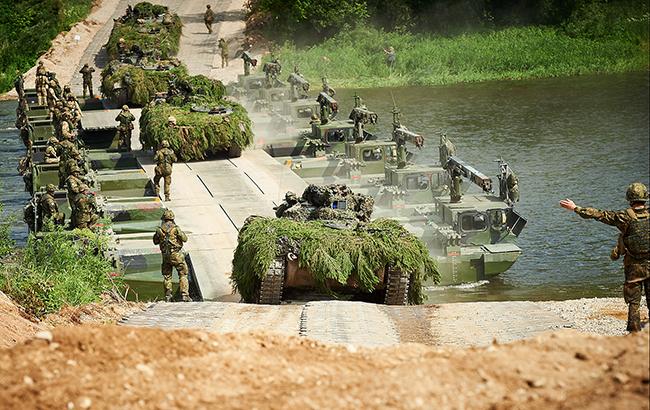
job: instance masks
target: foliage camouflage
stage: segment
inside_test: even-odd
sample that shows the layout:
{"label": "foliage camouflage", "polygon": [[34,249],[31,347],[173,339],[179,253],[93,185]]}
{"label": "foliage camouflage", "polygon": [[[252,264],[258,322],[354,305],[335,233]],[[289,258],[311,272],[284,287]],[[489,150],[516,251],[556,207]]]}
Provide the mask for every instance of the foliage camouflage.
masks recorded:
{"label": "foliage camouflage", "polygon": [[439,272],[424,243],[409,232],[396,221],[382,218],[371,222],[355,230],[340,230],[327,227],[320,221],[298,222],[283,218],[250,217],[239,232],[238,245],[234,254],[231,280],[234,289],[248,302],[252,302],[261,280],[276,257],[292,252],[298,256],[300,267],[308,269],[313,275],[322,290],[329,290],[326,283],[328,279],[345,284],[350,277],[357,279],[361,292],[373,292],[378,282],[377,271],[389,265],[410,274],[409,304],[422,304],[426,297],[422,290],[424,279],[430,277],[437,283],[439,279]]}
{"label": "foliage camouflage", "polygon": [[[117,45],[120,38],[124,38],[127,49],[130,50],[133,45],[137,45],[143,52],[155,51],[157,59],[167,59],[173,57],[178,52],[182,28],[182,24],[180,18],[177,14],[172,13],[172,24],[168,25],[162,23],[155,20],[146,22],[141,24],[132,19],[122,23],[116,22],[110,35],[106,48],[108,55],[111,59],[119,59],[119,54]],[[134,8],[135,12],[140,11],[140,18],[154,18],[159,15],[167,12],[167,7],[152,4],[145,2],[137,4]]]}
{"label": "foliage camouflage", "polygon": [[[209,156],[228,149],[234,145],[243,149],[251,145],[253,141],[253,135],[247,111],[239,104],[224,100],[198,97],[186,104],[174,105],[166,103],[150,104],[143,108],[140,119],[140,136],[146,147],[156,148],[164,138],[169,141],[171,147],[182,161],[201,160]],[[194,104],[212,107],[217,106],[230,107],[233,111],[229,116],[223,116],[191,111],[190,109]],[[177,121],[177,126],[173,128],[168,125],[168,116],[174,116]]]}
{"label": "foliage camouflage", "polygon": [[111,278],[113,269],[109,261],[102,256],[102,252],[107,246],[107,237],[105,233],[96,234],[86,229],[71,232],[60,230],[41,235],[40,237],[30,236],[19,263],[15,266],[5,267],[0,275],[0,290],[26,309],[29,314],[40,316],[57,311],[64,305],[79,305],[99,301],[102,294],[122,285],[119,277]]}
{"label": "foliage camouflage", "polygon": [[153,70],[146,70],[140,67],[122,63],[116,71],[111,74],[111,65],[107,66],[102,72],[102,77],[101,92],[107,97],[113,100],[117,99],[114,88],[114,84],[123,84],[123,79],[127,76],[131,77],[131,85],[129,85],[128,95],[130,95],[129,102],[136,105],[144,106],[152,100],[156,93],[168,91],[168,81],[172,75],[182,78],[187,77],[187,69],[183,64],[170,70],[159,71]]}

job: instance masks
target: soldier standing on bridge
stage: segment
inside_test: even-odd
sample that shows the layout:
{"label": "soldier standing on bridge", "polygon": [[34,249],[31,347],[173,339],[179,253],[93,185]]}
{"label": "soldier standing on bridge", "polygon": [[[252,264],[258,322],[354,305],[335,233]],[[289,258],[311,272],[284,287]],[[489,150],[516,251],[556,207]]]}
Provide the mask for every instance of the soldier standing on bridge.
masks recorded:
{"label": "soldier standing on bridge", "polygon": [[213,10],[212,10],[210,5],[206,5],[206,10],[204,14],[204,21],[207,28],[209,34],[212,34],[212,26],[214,19],[215,15]]}
{"label": "soldier standing on bridge", "polygon": [[114,120],[119,122],[118,130],[120,135],[120,149],[124,149],[127,151],[131,151],[131,142],[132,130],[134,129],[133,122],[136,119],[130,111],[128,105],[123,105],[121,112],[118,115]]}
{"label": "soldier standing on bridge", "polygon": [[218,42],[218,48],[220,49],[221,63],[221,68],[228,67],[228,45],[225,39],[224,38],[220,38]]}
{"label": "soldier standing on bridge", "polygon": [[162,256],[162,263],[161,267],[163,278],[163,283],[165,295],[165,299],[168,303],[172,301],[172,280],[173,268],[176,268],[179,276],[179,285],[183,302],[191,302],[192,300],[189,295],[188,268],[182,251],[183,243],[188,241],[186,234],[174,222],[174,213],[168,209],[163,212],[161,225],[156,231],[153,237],[153,244],[159,245]]}
{"label": "soldier standing on bridge", "polygon": [[624,256],[624,263],[625,280],[623,291],[625,301],[628,305],[628,313],[627,330],[631,332],[641,331],[640,315],[639,311],[642,294],[645,290],[646,302],[650,311],[650,213],[647,206],[648,196],[648,189],[644,184],[636,182],[629,186],[625,195],[631,207],[621,211],[600,210],[588,207],[579,207],[570,198],[560,201],[561,206],[576,213],[586,219],[595,219],[608,225],[616,226],[621,233],[623,245],[613,257],[619,257],[621,252]]}
{"label": "soldier standing on bridge", "polygon": [[36,79],[35,84],[38,97],[38,104],[42,106],[46,104],[47,98],[47,71],[45,68],[43,61],[39,61],[36,72]]}
{"label": "soldier standing on bridge", "polygon": [[155,172],[154,181],[156,195],[159,195],[159,190],[160,178],[164,179],[164,187],[165,201],[170,201],[170,192],[173,163],[177,161],[177,158],[173,150],[169,149],[170,145],[166,139],[161,142],[161,148],[156,153],[154,157],[154,161],[156,164],[154,171]]}
{"label": "soldier standing on bridge", "polygon": [[83,82],[83,97],[86,98],[88,90],[89,97],[94,99],[94,95],[92,83],[92,73],[96,70],[92,67],[91,67],[86,63],[79,72],[82,74]]}
{"label": "soldier standing on bridge", "polygon": [[46,226],[51,221],[56,226],[63,226],[65,222],[65,215],[59,211],[59,208],[54,196],[56,188],[53,184],[48,184],[46,187],[46,193],[41,196],[39,204],[41,208],[39,208],[42,226]]}

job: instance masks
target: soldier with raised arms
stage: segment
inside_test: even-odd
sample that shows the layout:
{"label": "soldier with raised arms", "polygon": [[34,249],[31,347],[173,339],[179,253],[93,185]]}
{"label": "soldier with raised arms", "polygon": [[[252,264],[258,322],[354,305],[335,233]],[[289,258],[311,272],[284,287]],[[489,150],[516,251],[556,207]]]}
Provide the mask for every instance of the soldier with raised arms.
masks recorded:
{"label": "soldier with raised arms", "polygon": [[559,202],[561,206],[576,213],[586,219],[594,219],[606,224],[617,227],[621,234],[621,243],[613,257],[617,258],[624,253],[624,263],[625,281],[623,291],[625,301],[628,305],[628,313],[627,330],[632,332],[641,331],[640,314],[640,304],[643,292],[645,292],[646,301],[650,310],[650,213],[647,206],[648,198],[648,189],[644,184],[637,182],[629,185],[626,194],[626,198],[629,203],[629,208],[619,211],[601,210],[593,208],[577,206],[571,199],[565,199]]}

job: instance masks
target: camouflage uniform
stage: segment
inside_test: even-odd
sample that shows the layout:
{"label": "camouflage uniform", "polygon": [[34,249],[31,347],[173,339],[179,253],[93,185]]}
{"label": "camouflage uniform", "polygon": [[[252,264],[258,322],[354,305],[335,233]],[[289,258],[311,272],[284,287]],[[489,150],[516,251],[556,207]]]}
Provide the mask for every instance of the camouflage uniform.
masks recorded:
{"label": "camouflage uniform", "polygon": [[179,276],[179,285],[183,301],[191,301],[189,294],[188,269],[182,250],[183,245],[188,239],[185,233],[174,223],[174,215],[172,211],[166,210],[161,218],[163,221],[160,227],[156,231],[153,237],[153,241],[155,245],[159,245],[162,256],[162,263],[161,267],[163,278],[163,284],[166,301],[171,301],[172,297],[172,278],[173,268],[176,268]]}
{"label": "camouflage uniform", "polygon": [[34,129],[32,124],[27,121],[20,129],[20,135],[23,142],[28,151],[31,150],[33,142],[33,133]]}
{"label": "camouflage uniform", "polygon": [[87,64],[86,63],[80,71],[82,75],[83,79],[83,97],[86,98],[87,92],[87,89],[91,99],[94,98],[94,95],[92,83],[92,73],[96,70]]}
{"label": "camouflage uniform", "polygon": [[44,162],[50,164],[59,162],[59,153],[60,147],[58,139],[55,137],[50,137],[47,144],[44,155]]}
{"label": "camouflage uniform", "polygon": [[[625,301],[628,305],[628,319],[627,330],[632,331],[640,331],[640,320],[639,311],[642,294],[645,290],[646,301],[650,310],[650,213],[647,206],[641,208],[630,208],[620,211],[600,210],[588,207],[576,207],[574,211],[584,219],[595,219],[605,224],[617,227],[621,231],[622,249],[618,249],[617,256],[624,252],[624,270],[625,274],[624,295]],[[645,197],[647,201],[647,188]]]}
{"label": "camouflage uniform", "polygon": [[134,129],[133,122],[135,118],[129,110],[128,106],[124,105],[122,108],[122,110],[115,119],[121,124],[118,127],[120,135],[120,148],[125,149],[128,151],[131,151],[131,138],[133,127]]}
{"label": "camouflage uniform", "polygon": [[512,203],[518,202],[520,197],[518,183],[518,179],[516,174],[511,170],[506,180],[506,184],[508,189],[508,197]]}
{"label": "camouflage uniform", "polygon": [[226,41],[222,38],[221,38],[218,43],[218,48],[220,49],[221,63],[221,68],[228,67],[228,45]]}
{"label": "camouflage uniform", "polygon": [[97,222],[98,218],[95,212],[95,206],[93,198],[88,186],[79,178],[80,170],[77,166],[71,169],[71,175],[67,178],[66,182],[68,194],[68,199],[72,209],[71,222],[71,227],[80,229],[85,228],[89,228]]}
{"label": "camouflage uniform", "polygon": [[56,225],[63,226],[65,222],[65,215],[59,211],[58,205],[54,199],[55,187],[53,184],[48,184],[47,187],[46,193],[41,196],[39,204],[40,204],[39,210],[40,214],[41,226],[45,225],[47,221],[52,221]]}
{"label": "camouflage uniform", "polygon": [[69,159],[77,156],[78,151],[76,145],[68,139],[64,139],[58,144],[59,150],[59,187],[62,188],[65,186],[67,178],[66,164]]}
{"label": "camouflage uniform", "polygon": [[462,198],[461,188],[462,182],[462,175],[460,170],[457,166],[453,166],[449,169],[448,169],[450,177],[450,202],[455,203],[460,202]]}
{"label": "camouflage uniform", "polygon": [[215,16],[213,10],[212,10],[210,5],[206,5],[206,10],[204,14],[204,22],[208,30],[209,34],[212,34],[212,26],[214,19]]}
{"label": "camouflage uniform", "polygon": [[38,97],[38,105],[45,105],[47,97],[47,83],[46,74],[47,72],[43,64],[43,62],[39,62],[36,72],[36,80],[35,84]]}
{"label": "camouflage uniform", "polygon": [[159,195],[159,188],[160,178],[164,179],[164,192],[166,201],[170,201],[170,193],[172,170],[173,163],[177,161],[177,158],[173,150],[169,149],[169,144],[165,139],[161,144],[162,148],[157,151],[154,157],[154,162],[156,163],[154,181],[156,191],[156,195]]}

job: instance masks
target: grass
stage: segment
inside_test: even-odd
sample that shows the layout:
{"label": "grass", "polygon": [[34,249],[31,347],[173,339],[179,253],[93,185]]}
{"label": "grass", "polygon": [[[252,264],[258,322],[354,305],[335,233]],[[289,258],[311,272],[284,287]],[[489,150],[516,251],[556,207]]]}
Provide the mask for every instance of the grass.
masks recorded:
{"label": "grass", "polygon": [[38,237],[31,235],[24,251],[17,255],[16,263],[3,265],[0,269],[0,290],[26,309],[28,313],[38,317],[54,312],[67,305],[74,306],[99,301],[102,294],[110,291],[120,284],[119,278],[112,278],[113,268],[102,252],[107,249],[107,234],[96,234],[88,230],[76,230],[71,232],[56,230]]}
{"label": "grass", "polygon": [[425,297],[422,291],[422,285],[426,277],[430,277],[437,283],[439,276],[435,262],[431,258],[425,245],[396,221],[388,219],[377,219],[356,230],[340,230],[327,227],[320,221],[297,222],[289,219],[256,217],[249,219],[239,233],[238,243],[233,259],[232,283],[245,301],[252,302],[261,280],[276,257],[293,251],[298,257],[300,266],[311,271],[316,281],[322,289],[328,290],[327,280],[334,280],[344,285],[352,276],[357,282],[362,292],[372,293],[378,283],[377,271],[389,265],[410,274],[409,303],[414,304],[424,303]]}
{"label": "grass", "polygon": [[[436,85],[453,83],[566,76],[599,73],[613,73],[648,69],[648,42],[638,43],[622,36],[596,39],[569,36],[559,29],[544,27],[521,27],[483,33],[466,34],[454,37],[387,32],[364,27],[340,34],[315,46],[300,49],[287,42],[275,54],[285,67],[299,66],[301,72],[313,83],[320,83],[321,76],[326,76],[332,86],[361,88],[416,85]],[[383,49],[392,46],[396,49],[397,61],[392,73],[386,65]]]}

